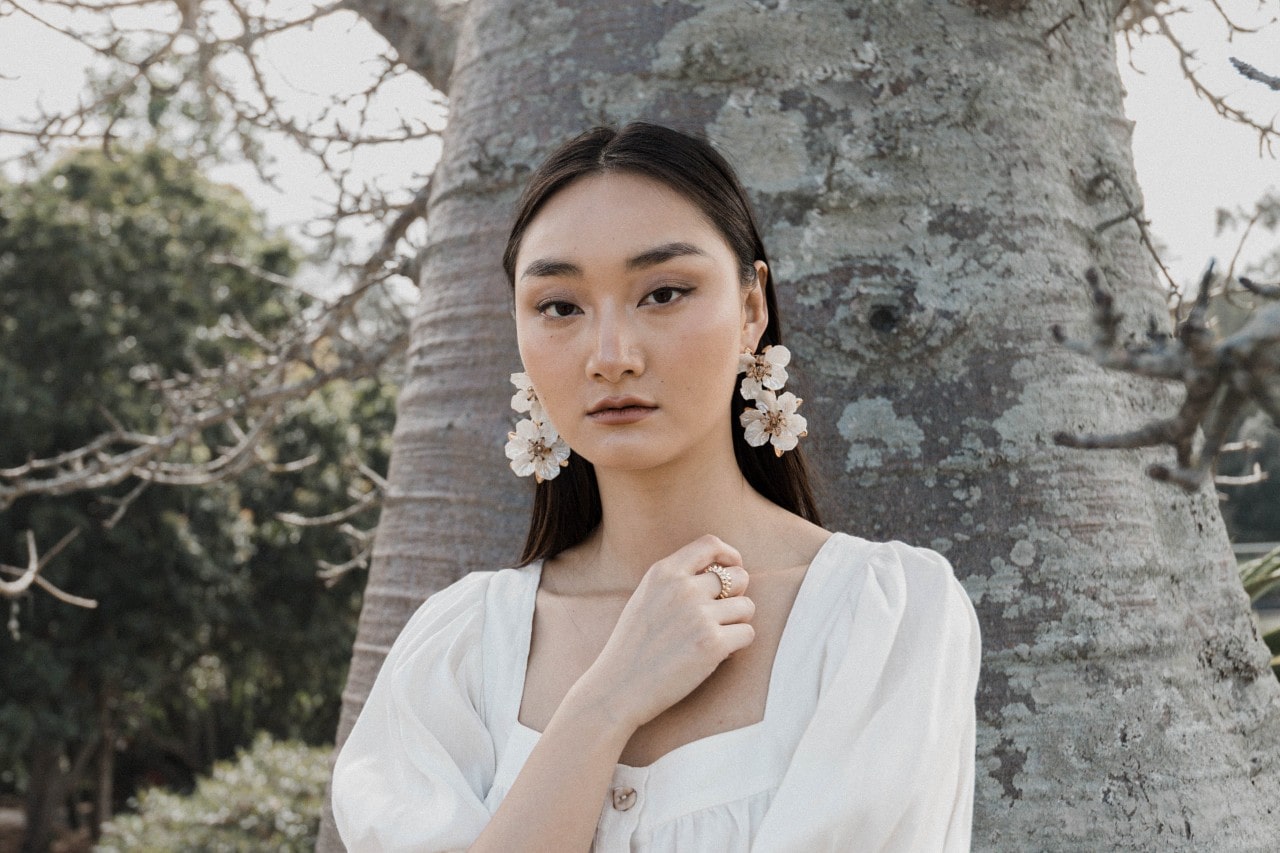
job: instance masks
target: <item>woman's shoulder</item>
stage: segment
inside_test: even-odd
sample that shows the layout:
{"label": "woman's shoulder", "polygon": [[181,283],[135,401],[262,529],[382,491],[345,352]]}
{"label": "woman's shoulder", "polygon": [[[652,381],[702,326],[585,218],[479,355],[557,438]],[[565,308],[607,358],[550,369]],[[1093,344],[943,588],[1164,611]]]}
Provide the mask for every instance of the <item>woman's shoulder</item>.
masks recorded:
{"label": "woman's shoulder", "polygon": [[927,659],[959,655],[951,664],[968,673],[976,673],[980,658],[981,630],[973,604],[948,558],[932,548],[912,545],[899,540],[873,541],[836,533],[841,539],[835,542],[849,575],[843,598],[847,637],[864,651],[879,641],[892,646],[902,639],[898,654],[923,656],[926,667],[933,666]]}
{"label": "woman's shoulder", "polygon": [[932,548],[914,545],[898,540],[870,540],[844,533],[835,533],[832,544],[839,559],[847,569],[860,572],[862,584],[852,583],[849,592],[856,599],[866,592],[865,587],[872,584],[885,602],[905,610],[926,611],[955,606],[962,601],[964,605],[971,605],[949,559]]}
{"label": "woman's shoulder", "polygon": [[916,575],[922,580],[938,581],[955,578],[955,572],[948,558],[932,548],[914,545],[896,539],[888,540],[874,540],[838,531],[833,533],[824,550],[831,549],[844,561],[862,563],[882,572],[896,572]]}
{"label": "woman's shoulder", "polygon": [[424,646],[451,645],[470,639],[478,641],[483,631],[486,613],[490,608],[507,606],[518,598],[510,593],[511,586],[527,581],[528,567],[521,569],[512,568],[473,571],[428,596],[408,620],[398,636],[392,651],[399,657],[410,656]]}

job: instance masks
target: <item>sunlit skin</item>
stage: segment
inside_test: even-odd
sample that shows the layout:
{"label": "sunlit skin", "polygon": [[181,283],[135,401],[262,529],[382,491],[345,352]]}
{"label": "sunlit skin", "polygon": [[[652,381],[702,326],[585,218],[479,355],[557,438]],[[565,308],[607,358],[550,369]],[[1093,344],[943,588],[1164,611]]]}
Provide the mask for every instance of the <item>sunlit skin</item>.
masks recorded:
{"label": "sunlit skin", "polygon": [[582,179],[554,196],[532,222],[518,254],[515,292],[517,329],[522,360],[554,425],[572,448],[600,469],[645,470],[675,466],[733,463],[728,408],[736,383],[738,355],[744,348],[754,350],[767,320],[762,283],[768,271],[757,261],[757,279],[747,290],[738,279],[738,266],[723,236],[688,200],[659,183],[624,173]]}

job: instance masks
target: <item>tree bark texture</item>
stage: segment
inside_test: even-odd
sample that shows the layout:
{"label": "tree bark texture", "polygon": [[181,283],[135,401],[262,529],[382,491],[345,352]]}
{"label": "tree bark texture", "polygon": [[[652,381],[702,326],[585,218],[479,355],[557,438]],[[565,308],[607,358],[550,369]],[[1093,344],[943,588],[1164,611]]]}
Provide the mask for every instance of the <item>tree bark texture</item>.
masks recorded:
{"label": "tree bark texture", "polygon": [[795,355],[828,527],[875,539],[895,538],[935,548],[950,558],[976,605],[983,629],[974,841],[975,850],[1274,850],[1280,804],[1280,694],[1248,612],[1212,488],[1190,496],[1143,475],[1167,450],[1088,452],[1054,447],[1054,430],[1116,432],[1174,410],[1174,389],[1105,371],[1051,342],[1051,324],[1089,336],[1090,302],[1081,274],[1090,265],[1103,269],[1134,330],[1165,305],[1132,219],[1100,229],[1139,201],[1114,52],[1112,1],[858,3],[715,0],[623,4],[472,0],[458,35],[450,87],[451,113],[429,215],[430,233],[408,383],[401,399],[391,480],[344,706],[344,738],[395,633],[425,596],[468,571],[509,562],[525,529],[528,489],[509,473],[503,455],[510,373],[518,364],[499,252],[521,182],[550,147],[591,125],[645,118],[705,133],[727,153],[751,188],[771,252],[788,344]]}

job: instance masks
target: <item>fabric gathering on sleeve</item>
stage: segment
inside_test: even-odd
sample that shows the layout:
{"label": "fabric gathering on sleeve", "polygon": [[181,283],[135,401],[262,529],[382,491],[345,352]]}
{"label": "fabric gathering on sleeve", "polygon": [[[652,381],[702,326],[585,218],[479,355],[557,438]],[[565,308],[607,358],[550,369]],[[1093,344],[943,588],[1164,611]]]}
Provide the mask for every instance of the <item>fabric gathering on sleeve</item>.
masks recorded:
{"label": "fabric gathering on sleeve", "polygon": [[492,572],[476,572],[433,595],[412,616],[389,651],[363,709],[337,759],[332,782],[333,812],[342,839],[350,853],[405,851],[423,852],[465,850],[483,829],[491,815],[482,802],[492,782],[495,760],[492,739],[484,724],[482,703],[483,669],[481,635],[483,630],[485,591]]}
{"label": "fabric gathering on sleeve", "polygon": [[880,544],[868,556],[865,575],[849,599],[852,608],[846,649],[802,735],[751,849],[758,851],[880,851],[884,853],[961,853],[969,850],[974,782],[975,696],[980,664],[980,632],[973,606],[946,559],[934,551],[894,541]]}

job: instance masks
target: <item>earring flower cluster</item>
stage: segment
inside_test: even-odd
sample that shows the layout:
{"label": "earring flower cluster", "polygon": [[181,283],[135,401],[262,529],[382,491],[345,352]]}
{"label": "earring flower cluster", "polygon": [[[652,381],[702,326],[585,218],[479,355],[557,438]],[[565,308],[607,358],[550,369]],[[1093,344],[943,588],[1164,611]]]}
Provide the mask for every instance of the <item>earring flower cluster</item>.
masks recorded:
{"label": "earring flower cluster", "polygon": [[755,409],[749,408],[740,415],[740,421],[748,446],[757,447],[771,443],[776,456],[781,457],[784,452],[796,448],[799,438],[807,435],[807,420],[796,412],[803,401],[790,392],[776,393],[782,389],[788,377],[785,367],[790,361],[791,353],[784,345],[767,346],[758,355],[745,350],[739,357],[739,373],[746,373],[741,383],[741,393],[744,399],[755,402]]}
{"label": "earring flower cluster", "polygon": [[510,380],[517,390],[511,400],[511,406],[517,413],[529,413],[527,417],[518,422],[514,431],[509,433],[505,453],[515,474],[522,477],[533,475],[539,483],[555,478],[563,467],[567,466],[570,449],[547,418],[545,410],[538,399],[529,376],[523,372],[511,373]]}

